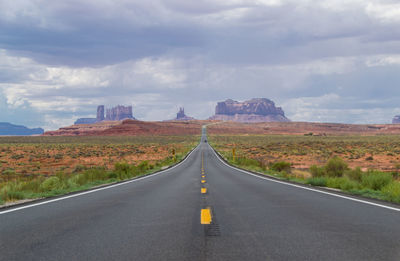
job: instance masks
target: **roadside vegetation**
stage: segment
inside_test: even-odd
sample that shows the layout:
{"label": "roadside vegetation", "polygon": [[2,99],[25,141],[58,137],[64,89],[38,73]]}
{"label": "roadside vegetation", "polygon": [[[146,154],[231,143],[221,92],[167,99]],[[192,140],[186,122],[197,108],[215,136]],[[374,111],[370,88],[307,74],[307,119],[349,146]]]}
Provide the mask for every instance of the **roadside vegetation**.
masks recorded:
{"label": "roadside vegetation", "polygon": [[[399,138],[395,136],[393,143],[389,143],[390,137],[334,137],[326,138],[326,145],[321,137],[313,141],[318,143],[318,152],[314,152],[311,148],[316,146],[316,144],[308,144],[303,142],[309,137],[293,137],[285,144],[281,136],[274,136],[275,141],[271,140],[270,137],[266,137],[267,142],[262,142],[258,136],[256,140],[261,141],[257,146],[253,143],[245,144],[241,138],[238,143],[229,143],[232,137],[222,136],[214,136],[209,139],[211,143],[224,158],[231,164],[242,168],[261,173],[282,179],[300,183],[340,190],[352,194],[389,201],[391,202],[400,203],[400,182],[399,178],[400,168],[396,160],[392,162],[394,166],[390,171],[386,171],[356,167],[350,167],[345,159],[333,153],[329,153],[330,157],[325,162],[318,164],[313,164],[306,168],[295,168],[292,162],[286,161],[286,157],[263,158],[261,150],[269,150],[268,142],[274,150],[278,147],[284,148],[290,147],[294,149],[294,144],[298,145],[297,151],[303,151],[315,156],[324,153],[324,148],[328,148],[328,153],[332,147],[332,143],[335,144],[341,139],[349,143],[341,146],[349,149],[349,144],[355,146],[352,150],[367,150],[367,148],[376,148],[386,142],[387,152],[378,151],[380,154],[385,153],[390,154],[400,148],[398,143]],[[257,153],[251,153],[256,146]],[[235,147],[235,155],[233,155],[232,148]],[[366,162],[372,159],[365,158]],[[303,143],[303,147],[298,144]],[[379,154],[375,152],[374,155]]]}
{"label": "roadside vegetation", "polygon": [[199,136],[153,136],[151,137],[0,137],[0,205],[12,201],[49,197],[87,189],[109,183],[117,182],[151,173],[165,168],[178,162],[198,143]]}
{"label": "roadside vegetation", "polygon": [[337,156],[343,159],[351,168],[360,167],[364,170],[369,169],[374,169],[386,172],[396,171],[399,166],[400,160],[400,135],[360,136],[312,136],[290,135],[210,135],[210,140],[218,151],[230,153],[234,147],[238,154],[247,158],[256,159],[267,165],[271,162],[286,161],[291,163],[293,168],[298,169],[307,169],[314,165],[323,165],[332,157]]}

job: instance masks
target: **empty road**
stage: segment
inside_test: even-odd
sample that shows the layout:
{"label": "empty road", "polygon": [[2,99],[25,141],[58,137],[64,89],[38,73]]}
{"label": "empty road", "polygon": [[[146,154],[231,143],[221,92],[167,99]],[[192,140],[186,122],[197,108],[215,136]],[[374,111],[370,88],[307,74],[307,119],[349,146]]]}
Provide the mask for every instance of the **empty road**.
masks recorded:
{"label": "empty road", "polygon": [[233,169],[222,162],[207,143],[202,141],[186,160],[174,168],[161,173],[109,188],[48,203],[20,209],[0,210],[0,260],[209,260],[400,260],[400,212],[389,205],[373,205],[273,181]]}

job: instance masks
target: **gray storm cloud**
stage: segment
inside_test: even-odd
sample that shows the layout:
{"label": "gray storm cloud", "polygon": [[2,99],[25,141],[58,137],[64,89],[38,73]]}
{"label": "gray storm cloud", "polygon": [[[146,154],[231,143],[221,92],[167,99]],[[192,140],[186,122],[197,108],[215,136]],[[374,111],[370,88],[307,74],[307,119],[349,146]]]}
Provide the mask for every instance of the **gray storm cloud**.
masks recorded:
{"label": "gray storm cloud", "polygon": [[[7,121],[52,129],[72,123],[76,117],[93,116],[96,104],[133,104],[135,117],[145,120],[160,120],[172,117],[179,106],[185,106],[187,113],[201,120],[211,115],[217,101],[228,98],[242,100],[254,97],[268,97],[283,106],[289,118],[300,121],[331,121],[355,123],[390,122],[393,115],[400,112],[399,99],[400,39],[400,5],[397,1],[359,0],[304,1],[266,0],[183,1],[179,0],[155,1],[114,1],[102,0],[70,1],[18,0],[12,1],[0,0],[0,108],[6,115],[0,121]],[[25,117],[27,111],[36,117]]]}

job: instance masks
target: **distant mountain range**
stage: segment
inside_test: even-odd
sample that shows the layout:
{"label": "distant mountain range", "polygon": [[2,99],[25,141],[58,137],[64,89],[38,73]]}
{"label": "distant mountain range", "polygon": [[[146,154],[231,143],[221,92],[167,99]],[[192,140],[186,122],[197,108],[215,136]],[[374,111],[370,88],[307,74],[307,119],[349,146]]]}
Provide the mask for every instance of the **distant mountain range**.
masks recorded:
{"label": "distant mountain range", "polygon": [[23,136],[28,135],[40,135],[44,133],[44,130],[41,128],[35,128],[31,129],[21,125],[15,125],[10,123],[4,122],[0,122],[0,135],[11,135],[9,136],[19,135]]}

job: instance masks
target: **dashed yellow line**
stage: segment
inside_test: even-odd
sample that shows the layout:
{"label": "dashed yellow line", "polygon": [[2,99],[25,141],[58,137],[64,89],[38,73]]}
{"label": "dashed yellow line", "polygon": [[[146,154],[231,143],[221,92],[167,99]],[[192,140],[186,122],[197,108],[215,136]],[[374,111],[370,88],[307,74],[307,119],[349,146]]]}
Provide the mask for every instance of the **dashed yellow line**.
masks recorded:
{"label": "dashed yellow line", "polygon": [[201,224],[211,224],[212,220],[211,210],[208,208],[204,209],[202,209],[201,212]]}
{"label": "dashed yellow line", "polygon": [[205,180],[201,180],[201,183],[205,183],[206,181]]}
{"label": "dashed yellow line", "polygon": [[205,177],[205,175],[202,175],[203,180]]}
{"label": "dashed yellow line", "polygon": [[201,188],[201,194],[206,194],[207,192],[207,188]]}

